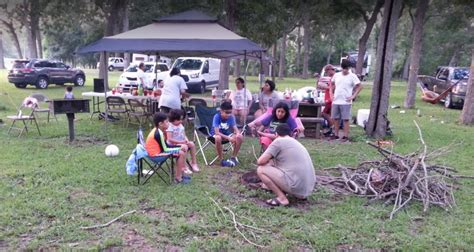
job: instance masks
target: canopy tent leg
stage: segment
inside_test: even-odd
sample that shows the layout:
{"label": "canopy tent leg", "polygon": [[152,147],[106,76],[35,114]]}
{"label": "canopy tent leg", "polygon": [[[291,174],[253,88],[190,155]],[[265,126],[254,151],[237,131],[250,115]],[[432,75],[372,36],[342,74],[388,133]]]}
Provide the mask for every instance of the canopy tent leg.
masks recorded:
{"label": "canopy tent leg", "polygon": [[108,60],[107,53],[108,52],[105,51],[101,52],[101,56],[100,59],[102,60],[100,64],[101,71],[98,72],[104,71],[103,72],[104,97],[105,105],[105,115],[104,122],[105,120],[104,128],[106,140],[108,140],[107,120],[109,116],[108,115],[108,109],[106,101],[107,101],[108,81]]}

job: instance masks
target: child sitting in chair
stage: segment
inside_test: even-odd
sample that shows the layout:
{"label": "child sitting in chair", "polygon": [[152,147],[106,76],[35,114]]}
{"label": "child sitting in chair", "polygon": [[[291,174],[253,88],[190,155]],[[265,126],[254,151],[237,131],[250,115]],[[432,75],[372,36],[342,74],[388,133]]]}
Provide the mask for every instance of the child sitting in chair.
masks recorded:
{"label": "child sitting in chair", "polygon": [[191,165],[192,171],[187,168],[189,167],[185,167],[184,173],[188,174],[192,174],[193,170],[195,172],[199,172],[199,168],[197,164],[195,144],[186,137],[185,130],[184,126],[182,125],[183,111],[179,109],[171,109],[168,116],[170,124],[167,130],[166,129],[167,135],[167,143],[174,145],[181,145],[183,149],[186,153],[190,149],[192,161]]}
{"label": "child sitting in chair", "polygon": [[153,119],[155,127],[151,131],[147,137],[145,145],[146,150],[150,159],[155,162],[158,163],[162,162],[167,159],[169,154],[173,154],[177,159],[175,173],[175,183],[182,183],[186,184],[190,182],[190,177],[186,176],[182,176],[182,172],[185,166],[185,162],[186,154],[183,147],[177,146],[171,146],[166,143],[166,140],[163,132],[167,130],[169,126],[168,118],[167,114],[160,112],[155,113]]}
{"label": "child sitting in chair", "polygon": [[[218,160],[223,167],[234,167],[239,163],[237,157],[241,145],[243,141],[243,136],[237,127],[235,117],[232,112],[232,105],[230,101],[225,101],[220,105],[220,109],[213,118],[212,128],[210,130],[210,134],[212,137],[215,144],[218,156]],[[233,144],[233,149],[232,158],[225,160],[223,158],[223,149],[222,145],[223,141],[227,141]]]}

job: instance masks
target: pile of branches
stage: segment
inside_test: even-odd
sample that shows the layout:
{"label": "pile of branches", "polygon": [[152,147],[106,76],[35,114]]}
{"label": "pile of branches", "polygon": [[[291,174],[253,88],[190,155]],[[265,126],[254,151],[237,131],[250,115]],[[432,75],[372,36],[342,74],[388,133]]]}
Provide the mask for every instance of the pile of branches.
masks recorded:
{"label": "pile of branches", "polygon": [[353,194],[364,197],[368,197],[370,201],[379,200],[384,200],[386,204],[393,203],[393,209],[390,215],[390,220],[401,209],[413,200],[422,202],[424,213],[433,205],[448,210],[456,205],[453,193],[455,179],[468,176],[456,175],[456,170],[450,167],[439,165],[428,164],[427,161],[448,152],[448,148],[444,148],[427,154],[427,148],[422,136],[421,131],[417,123],[415,122],[419,132],[421,142],[423,146],[421,150],[411,154],[405,155],[400,155],[377,144],[367,143],[376,149],[384,158],[380,160],[362,162],[355,168],[341,166],[325,169],[325,175],[317,175],[317,183],[335,192],[346,195]]}

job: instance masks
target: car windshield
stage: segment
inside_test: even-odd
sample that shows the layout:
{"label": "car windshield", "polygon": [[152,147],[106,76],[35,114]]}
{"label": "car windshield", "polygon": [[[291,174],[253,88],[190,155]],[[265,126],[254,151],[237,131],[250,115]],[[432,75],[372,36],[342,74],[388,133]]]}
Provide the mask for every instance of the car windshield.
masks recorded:
{"label": "car windshield", "polygon": [[144,72],[150,73],[151,72],[152,72],[153,65],[151,64],[145,64],[145,67]]}
{"label": "car windshield", "polygon": [[126,70],[126,72],[137,72],[138,66],[134,65],[129,66]]}
{"label": "car windshield", "polygon": [[454,74],[453,78],[457,80],[467,78],[469,75],[469,69],[467,68],[460,68],[458,69],[454,69]]}
{"label": "car windshield", "polygon": [[201,60],[195,59],[188,59],[182,60],[184,59],[178,59],[175,64],[174,67],[176,67],[183,70],[198,70],[201,68],[202,62]]}

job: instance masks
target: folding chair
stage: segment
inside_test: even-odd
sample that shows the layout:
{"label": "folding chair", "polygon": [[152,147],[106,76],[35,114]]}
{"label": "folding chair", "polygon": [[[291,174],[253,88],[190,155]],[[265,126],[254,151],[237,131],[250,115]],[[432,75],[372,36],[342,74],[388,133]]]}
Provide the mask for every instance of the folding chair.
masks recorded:
{"label": "folding chair", "polygon": [[[22,103],[18,111],[17,115],[9,116],[6,117],[11,120],[12,120],[12,123],[10,127],[7,132],[8,135],[12,129],[19,130],[20,132],[18,136],[19,138],[23,133],[24,131],[28,133],[27,121],[31,123],[34,122],[38,131],[39,135],[41,136],[40,130],[35,116],[35,109],[38,105],[36,99],[35,99],[31,97],[27,97]],[[15,127],[15,123],[18,121],[23,123],[23,127]]]}
{"label": "folding chair", "polygon": [[197,105],[201,105],[202,106],[207,107],[207,103],[204,99],[198,98],[191,98],[188,102],[188,106],[184,107],[186,122],[188,122],[190,123],[194,121],[195,117],[195,108]]}
{"label": "folding chair", "polygon": [[114,96],[108,96],[106,99],[106,103],[108,114],[123,114],[125,115],[124,126],[128,126],[129,116],[129,111],[126,104],[124,99],[122,97]]}
{"label": "folding chair", "polygon": [[[217,108],[213,107],[207,107],[200,105],[196,105],[196,117],[194,121],[194,139],[196,143],[196,140],[200,148],[196,151],[196,155],[197,154],[201,153],[206,165],[211,165],[217,160],[218,156],[217,156],[209,162],[208,162],[206,157],[204,151],[207,147],[211,145],[211,146],[215,145],[214,137],[210,135],[210,130],[212,127],[213,117],[217,112]],[[223,149],[224,154],[233,148],[232,144],[226,140],[222,140]],[[201,145],[201,141],[199,135],[204,136],[206,140]]]}
{"label": "folding chair", "polygon": [[137,121],[140,127],[144,122],[145,124],[147,120],[151,122],[150,118],[151,118],[152,114],[151,114],[149,106],[136,99],[129,99],[128,101],[129,107],[130,109],[128,115],[129,113],[128,119],[130,123],[133,116]]}
{"label": "folding chair", "polygon": [[[148,156],[144,157],[137,160],[138,175],[137,176],[138,180],[138,184],[144,184],[148,182],[151,177],[155,174],[164,182],[169,185],[173,184],[174,174],[174,158],[172,154],[169,154],[164,160],[158,163],[152,160]],[[137,142],[143,146],[145,146],[145,142],[142,128],[140,127],[137,132]],[[144,165],[149,169],[143,169]]]}
{"label": "folding chair", "polygon": [[[35,109],[35,114],[40,113],[47,113],[47,121],[49,124],[50,115],[52,112],[48,98],[48,97],[43,94],[39,93],[34,93],[29,96],[34,98],[38,101],[38,105]],[[47,108],[45,107],[41,107],[41,103],[47,103]],[[54,113],[53,114],[53,115],[57,123],[57,119]]]}

